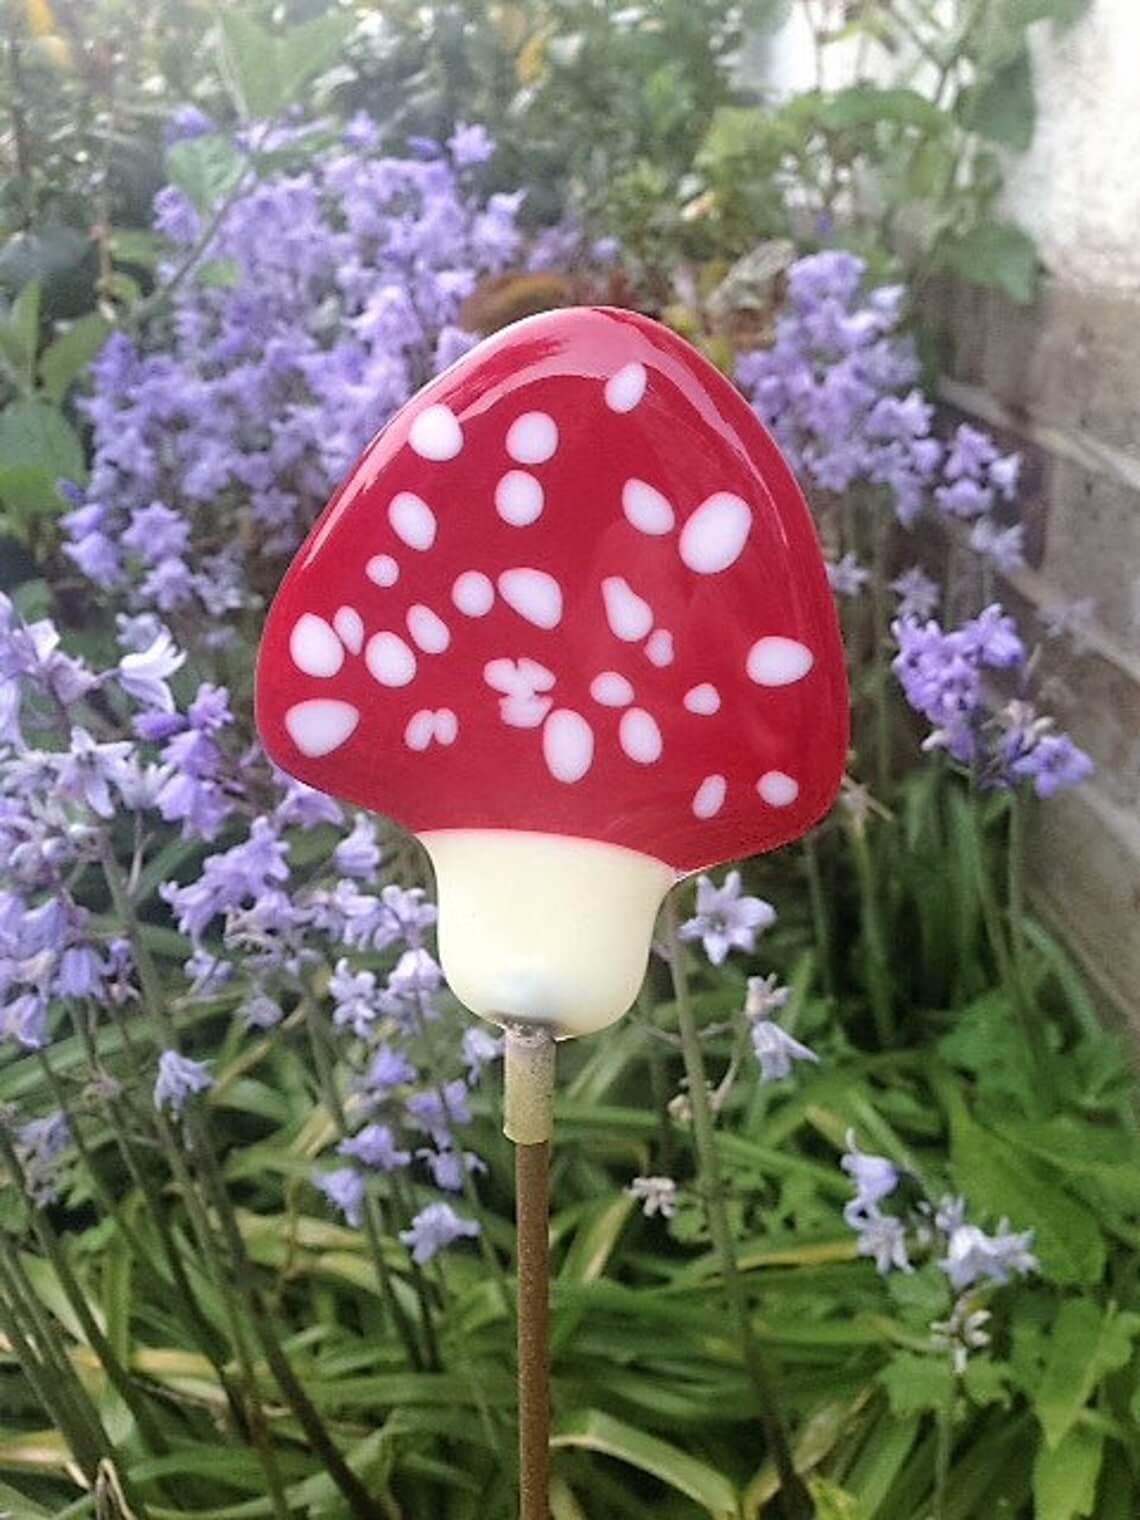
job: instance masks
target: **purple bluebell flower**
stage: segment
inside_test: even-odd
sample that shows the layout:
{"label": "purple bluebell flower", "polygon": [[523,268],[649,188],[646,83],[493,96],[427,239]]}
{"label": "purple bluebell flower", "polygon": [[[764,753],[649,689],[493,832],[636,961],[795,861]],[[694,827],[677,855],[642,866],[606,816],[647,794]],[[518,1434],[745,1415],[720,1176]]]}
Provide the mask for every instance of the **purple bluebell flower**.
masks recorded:
{"label": "purple bluebell flower", "polygon": [[988,559],[1004,574],[1008,574],[1024,565],[1024,525],[1017,524],[1004,528],[998,527],[990,518],[984,517],[976,521],[971,529],[969,541],[972,548]]}
{"label": "purple bluebell flower", "polygon": [[180,141],[190,140],[213,133],[217,128],[211,118],[197,106],[192,103],[185,103],[176,107],[172,112],[164,128],[164,140],[167,146]]}
{"label": "purple bluebell flower", "polygon": [[849,551],[837,562],[827,562],[826,568],[829,584],[835,594],[850,597],[858,596],[862,591],[869,577],[870,572],[858,562],[854,553]]}
{"label": "purple bluebell flower", "polygon": [[384,1123],[373,1122],[366,1125],[351,1138],[343,1140],[337,1147],[339,1154],[353,1158],[369,1168],[386,1172],[406,1168],[411,1162],[411,1152],[398,1146],[390,1126]]}
{"label": "purple bluebell flower", "polygon": [[952,482],[963,478],[978,479],[997,458],[997,451],[992,439],[977,429],[967,424],[961,424],[956,431],[944,467],[945,478]]}
{"label": "purple bluebell flower", "polygon": [[128,653],[121,658],[117,669],[119,684],[127,694],[142,705],[171,715],[176,707],[167,681],[186,661],[185,653],[177,649],[168,630],[161,629],[149,647],[143,651]]}
{"label": "purple bluebell flower", "polygon": [[98,997],[102,990],[107,967],[104,961],[93,946],[87,943],[77,943],[66,947],[60,956],[55,979],[55,991],[58,996],[75,998]]}
{"label": "purple bluebell flower", "polygon": [[357,970],[343,957],[337,963],[329,984],[329,994],[334,1003],[333,1021],[339,1027],[349,1027],[358,1039],[366,1039],[379,1014],[375,974],[367,970]]}
{"label": "purple bluebell flower", "polygon": [[403,1051],[386,1043],[381,1043],[373,1052],[362,1081],[363,1088],[374,1097],[385,1097],[395,1088],[417,1081],[418,1074],[415,1067]]}
{"label": "purple bluebell flower", "polygon": [[359,813],[355,816],[352,831],[338,843],[333,854],[333,867],[339,876],[350,877],[365,880],[373,878],[380,864],[381,854],[376,837],[375,822],[365,814]]}
{"label": "purple bluebell flower", "polygon": [[463,1079],[455,1079],[437,1087],[410,1095],[405,1101],[405,1111],[408,1121],[413,1127],[428,1133],[439,1149],[450,1147],[452,1126],[469,1124],[471,1118],[468,1102],[468,1089]]}
{"label": "purple bluebell flower", "polygon": [[798,1061],[818,1062],[819,1056],[808,1047],[795,1039],[772,1020],[761,1018],[753,1021],[751,1025],[751,1037],[753,1048],[761,1068],[761,1080],[765,1082],[783,1079],[791,1075],[793,1062]]}
{"label": "purple bluebell flower", "polygon": [[878,1205],[898,1187],[900,1174],[895,1165],[887,1158],[863,1153],[858,1149],[853,1131],[848,1131],[847,1138],[848,1151],[841,1156],[841,1167],[851,1178],[856,1188],[856,1196],[845,1205],[844,1217],[850,1227],[858,1229],[862,1220],[878,1210]]}
{"label": "purple bluebell flower", "polygon": [[754,950],[756,935],[775,923],[776,914],[771,905],[761,899],[742,895],[741,872],[734,870],[727,874],[722,885],[718,888],[709,877],[702,875],[697,881],[696,915],[680,927],[680,938],[686,941],[700,940],[712,965],[721,965],[731,950],[738,949],[750,953]]}
{"label": "purple bluebell flower", "polygon": [[56,757],[57,778],[61,794],[72,800],[85,802],[97,815],[105,819],[112,817],[114,810],[110,788],[116,782],[123,763],[131,752],[131,745],[124,741],[97,743],[85,729],[76,725],[71,731],[70,750]]}
{"label": "purple bluebell flower", "polygon": [[237,1012],[247,1027],[262,1030],[267,1030],[279,1024],[284,1016],[280,1004],[263,990],[257,989],[242,1004]]}
{"label": "purple bluebell flower", "polygon": [[318,1190],[342,1213],[347,1223],[354,1228],[359,1228],[362,1223],[365,1194],[365,1181],[361,1173],[354,1167],[349,1166],[314,1174],[313,1181]]}
{"label": "purple bluebell flower", "polygon": [[469,1174],[478,1171],[486,1172],[487,1166],[474,1152],[461,1152],[450,1147],[445,1147],[437,1150],[422,1148],[416,1151],[416,1157],[426,1163],[436,1186],[446,1191],[459,1192],[463,1190],[464,1170]]}
{"label": "purple bluebell flower", "polygon": [[160,501],[153,501],[145,506],[134,508],[131,513],[129,526],[122,535],[120,542],[146,565],[153,565],[169,557],[183,558],[189,546],[190,524],[184,517]]}
{"label": "purple bluebell flower", "polygon": [[961,1292],[983,1279],[1005,1284],[1013,1273],[1025,1275],[1038,1269],[1038,1261],[1030,1249],[1033,1243],[1033,1231],[1014,1233],[1009,1230],[1008,1221],[1002,1219],[996,1235],[990,1236],[975,1226],[963,1223],[957,1226],[950,1235],[946,1256],[939,1264],[956,1292]]}
{"label": "purple bluebell flower", "polygon": [[873,1258],[879,1274],[886,1275],[893,1268],[909,1273],[913,1271],[907,1251],[904,1225],[895,1217],[882,1215],[877,1209],[870,1208],[862,1215],[857,1226],[857,1251],[859,1255]]}
{"label": "purple bluebell flower", "polygon": [[929,619],[937,608],[940,600],[940,591],[934,581],[918,566],[913,566],[899,575],[889,585],[899,598],[897,612],[900,620],[922,623]]}
{"label": "purple bluebell flower", "polygon": [[214,1081],[206,1064],[185,1057],[171,1049],[164,1049],[159,1055],[159,1069],[154,1088],[154,1103],[156,1108],[167,1109],[179,1116],[191,1095],[210,1089]]}
{"label": "purple bluebell flower", "polygon": [[1092,775],[1094,766],[1090,756],[1076,745],[1067,734],[1048,733],[1038,739],[1031,749],[1014,760],[1009,767],[1010,773],[1015,779],[1031,781],[1037,795],[1042,798],[1049,798],[1061,790],[1078,785]]}
{"label": "purple bluebell flower", "polygon": [[34,991],[27,991],[18,995],[8,1003],[0,1007],[0,1038],[14,1039],[18,1044],[28,1049],[43,1049],[48,1043],[47,1001],[41,993]]}
{"label": "purple bluebell flower", "polygon": [[462,1056],[467,1069],[467,1081],[470,1086],[475,1086],[480,1079],[484,1068],[502,1057],[504,1042],[501,1036],[495,1036],[480,1026],[474,1025],[465,1029],[462,1040]]}
{"label": "purple bluebell flower", "polygon": [[478,124],[467,125],[459,122],[447,144],[453,160],[458,168],[463,168],[484,163],[495,153],[495,143],[484,127]]}
{"label": "purple bluebell flower", "polygon": [[479,1222],[459,1217],[447,1203],[438,1202],[429,1205],[416,1214],[409,1229],[400,1232],[400,1240],[410,1249],[414,1262],[424,1266],[433,1259],[437,1252],[459,1239],[478,1236],[480,1232]]}

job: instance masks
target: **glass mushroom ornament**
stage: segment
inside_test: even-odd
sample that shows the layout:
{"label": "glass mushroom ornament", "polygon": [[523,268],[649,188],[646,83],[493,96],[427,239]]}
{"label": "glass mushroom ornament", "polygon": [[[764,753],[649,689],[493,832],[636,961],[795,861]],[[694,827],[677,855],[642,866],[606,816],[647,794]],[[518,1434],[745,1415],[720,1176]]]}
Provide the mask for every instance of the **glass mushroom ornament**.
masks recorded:
{"label": "glass mushroom ornament", "polygon": [[836,618],[812,521],[786,462],[742,397],[702,356],[666,328],[629,311],[584,307],[532,317],[483,342],[410,401],[371,442],[299,551],[270,610],[257,667],[257,721],[266,748],[282,769],[322,791],[393,817],[423,841],[438,877],[440,958],[451,989],[467,1008],[507,1029],[507,1131],[523,1151],[548,1140],[553,1040],[600,1030],[627,1011],[643,978],[656,914],[669,887],[693,871],[779,846],[801,835],[829,808],[840,782],[847,740],[847,690]]}

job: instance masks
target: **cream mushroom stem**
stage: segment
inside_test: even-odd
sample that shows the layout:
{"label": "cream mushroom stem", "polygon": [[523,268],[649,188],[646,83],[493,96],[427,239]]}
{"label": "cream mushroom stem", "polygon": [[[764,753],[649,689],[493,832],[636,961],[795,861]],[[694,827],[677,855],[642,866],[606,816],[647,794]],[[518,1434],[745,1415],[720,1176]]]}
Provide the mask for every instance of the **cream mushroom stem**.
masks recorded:
{"label": "cream mushroom stem", "polygon": [[644,975],[656,914],[678,872],[650,854],[590,839],[535,832],[488,829],[453,829],[420,834],[436,873],[439,909],[438,936],[440,959],[450,987],[466,1008],[505,1028],[514,1023],[543,1025],[558,1039],[597,1031],[620,1018],[634,1002]]}

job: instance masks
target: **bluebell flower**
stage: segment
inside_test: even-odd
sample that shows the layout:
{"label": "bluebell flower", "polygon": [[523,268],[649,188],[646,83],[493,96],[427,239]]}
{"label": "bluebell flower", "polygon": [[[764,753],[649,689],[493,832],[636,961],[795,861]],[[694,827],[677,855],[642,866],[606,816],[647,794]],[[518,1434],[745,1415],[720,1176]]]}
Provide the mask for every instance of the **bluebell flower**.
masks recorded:
{"label": "bluebell flower", "polygon": [[751,1037],[753,1048],[761,1068],[761,1080],[765,1082],[783,1079],[791,1075],[793,1061],[805,1061],[818,1062],[819,1056],[807,1046],[798,1041],[770,1019],[755,1019],[751,1026]]}
{"label": "bluebell flower", "polygon": [[352,1137],[341,1141],[337,1148],[339,1154],[353,1158],[372,1169],[388,1172],[408,1167],[412,1159],[410,1151],[398,1147],[390,1125],[374,1122],[366,1125]]}
{"label": "bluebell flower", "polygon": [[405,1111],[410,1125],[428,1133],[440,1149],[450,1147],[452,1125],[467,1125],[471,1118],[468,1102],[468,1089],[463,1079],[455,1079],[444,1084],[439,1089],[433,1088],[409,1096],[405,1101]]}
{"label": "bluebell flower", "polygon": [[143,651],[131,652],[123,656],[119,662],[117,673],[120,686],[136,701],[145,706],[167,714],[174,713],[175,703],[167,681],[185,663],[186,655],[175,646],[170,632],[164,628],[159,631],[151,645]]}
{"label": "bluebell flower", "polygon": [[457,167],[462,168],[483,163],[493,156],[495,149],[495,143],[484,127],[478,124],[468,125],[459,122],[446,144]]}
{"label": "bluebell flower", "polygon": [[706,954],[713,965],[721,965],[731,950],[738,949],[749,953],[754,950],[756,935],[769,927],[776,919],[775,909],[761,899],[743,895],[740,871],[729,871],[722,885],[718,888],[709,877],[702,875],[697,880],[696,915],[682,925],[679,932],[682,940],[702,942]]}
{"label": "bluebell flower", "polygon": [[840,1166],[851,1178],[856,1188],[856,1196],[844,1207],[844,1217],[849,1226],[858,1229],[865,1218],[877,1212],[879,1203],[898,1187],[900,1176],[898,1169],[888,1158],[863,1153],[858,1149],[853,1131],[848,1131],[847,1138],[848,1151],[841,1157]]}
{"label": "bluebell flower", "polygon": [[443,1190],[455,1192],[462,1192],[464,1171],[470,1174],[478,1171],[487,1172],[486,1164],[474,1152],[461,1152],[448,1146],[437,1150],[422,1148],[416,1151],[416,1158],[425,1162],[431,1172],[435,1185]]}
{"label": "bluebell flower", "polygon": [[440,1202],[428,1205],[414,1217],[410,1228],[400,1232],[400,1239],[410,1249],[414,1262],[425,1266],[438,1252],[459,1239],[474,1237],[480,1233],[479,1222],[459,1217],[448,1204]]}
{"label": "bluebell flower", "polygon": [[386,1043],[381,1043],[373,1052],[361,1084],[365,1091],[372,1097],[377,1099],[387,1097],[394,1088],[416,1081],[418,1074],[416,1069],[404,1052]]}
{"label": "bluebell flower", "polygon": [[115,784],[124,761],[131,751],[131,745],[124,741],[97,743],[84,728],[76,726],[71,729],[70,750],[54,757],[60,793],[73,800],[85,802],[100,818],[108,819],[113,816],[114,808],[110,787]]}
{"label": "bluebell flower", "polygon": [[946,1256],[939,1263],[956,1292],[960,1292],[983,1279],[1005,1284],[1012,1274],[1024,1275],[1037,1270],[1039,1264],[1031,1249],[1035,1232],[1014,1233],[1009,1230],[1008,1221],[1002,1219],[996,1235],[990,1236],[977,1227],[964,1223],[958,1224],[950,1234]]}
{"label": "bluebell flower", "polygon": [[893,1268],[909,1273],[913,1270],[907,1251],[904,1225],[896,1218],[882,1214],[876,1209],[868,1209],[861,1218],[857,1228],[857,1251],[859,1255],[872,1257],[879,1273],[885,1275]]}
{"label": "bluebell flower", "polygon": [[338,842],[333,854],[333,867],[338,875],[365,880],[374,877],[381,861],[381,853],[376,837],[376,826],[372,819],[361,813],[355,816],[352,831]]}
{"label": "bluebell flower", "polygon": [[184,1057],[174,1050],[166,1049],[160,1053],[158,1073],[154,1088],[154,1103],[156,1108],[169,1110],[177,1115],[181,1114],[187,1100],[194,1094],[207,1090],[212,1086],[213,1080],[207,1066],[203,1063]]}
{"label": "bluebell flower", "polygon": [[675,1217],[678,1208],[677,1185],[672,1178],[665,1176],[637,1176],[624,1191],[641,1205],[642,1213],[647,1217],[658,1215],[667,1219]]}
{"label": "bluebell flower", "polygon": [[462,1039],[462,1056],[467,1069],[467,1080],[469,1085],[473,1086],[480,1080],[484,1067],[501,1058],[503,1053],[504,1043],[502,1036],[494,1036],[487,1030],[477,1025],[472,1025],[465,1029]]}
{"label": "bluebell flower", "polygon": [[23,1167],[24,1179],[31,1201],[38,1207],[46,1207],[58,1199],[60,1187],[60,1164],[71,1142],[71,1127],[66,1115],[61,1110],[20,1124],[15,1133],[15,1146]]}
{"label": "bluebell flower", "polygon": [[359,1228],[362,1222],[365,1193],[365,1182],[363,1176],[356,1168],[350,1166],[314,1174],[313,1183],[343,1215],[347,1223],[354,1228]]}

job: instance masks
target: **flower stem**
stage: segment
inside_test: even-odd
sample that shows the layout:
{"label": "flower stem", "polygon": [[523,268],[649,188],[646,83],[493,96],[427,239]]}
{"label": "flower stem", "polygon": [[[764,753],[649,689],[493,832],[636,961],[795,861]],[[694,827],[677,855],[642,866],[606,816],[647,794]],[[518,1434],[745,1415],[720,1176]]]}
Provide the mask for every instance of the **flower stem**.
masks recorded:
{"label": "flower stem", "polygon": [[725,1288],[765,1436],[780,1479],[780,1502],[786,1520],[807,1520],[815,1513],[811,1498],[796,1470],[776,1391],[776,1378],[754,1334],[737,1262],[725,1201],[725,1193],[715,1143],[714,1126],[702,1049],[682,959],[674,892],[668,895],[664,907],[665,928],[691,1106],[700,1185],[713,1244],[720,1259]]}
{"label": "flower stem", "polygon": [[869,846],[864,821],[852,817],[848,829],[860,890],[862,935],[864,944],[866,980],[871,1010],[880,1047],[885,1050],[893,1046],[895,1033],[889,962],[874,863]]}

